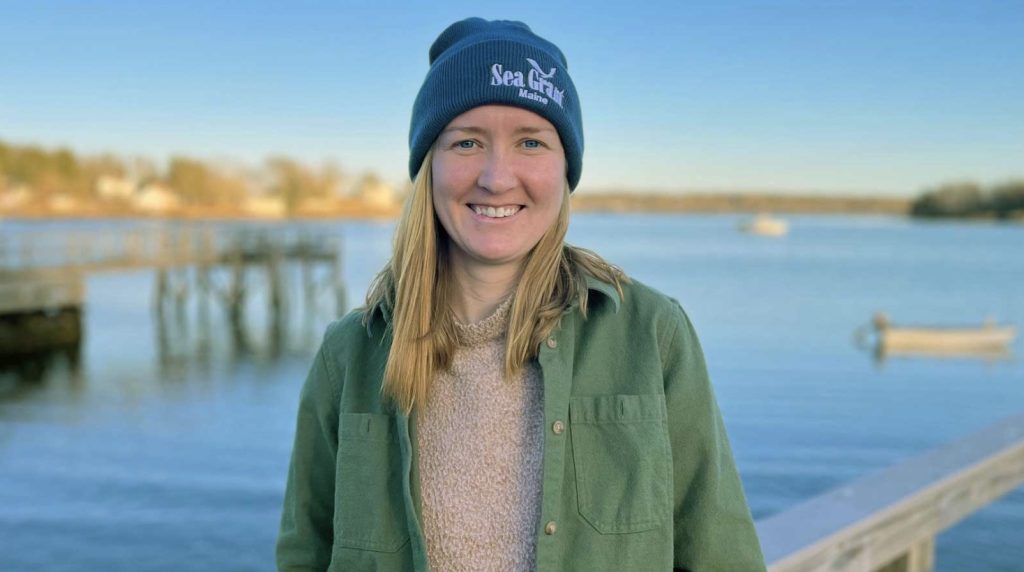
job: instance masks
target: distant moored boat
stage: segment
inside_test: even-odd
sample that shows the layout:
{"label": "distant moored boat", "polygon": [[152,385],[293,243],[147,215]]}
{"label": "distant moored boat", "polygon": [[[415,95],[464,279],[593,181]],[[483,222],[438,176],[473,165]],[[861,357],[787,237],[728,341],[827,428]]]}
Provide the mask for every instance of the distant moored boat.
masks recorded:
{"label": "distant moored boat", "polygon": [[783,236],[788,233],[788,223],[784,220],[763,213],[739,225],[742,231],[757,235],[774,237]]}
{"label": "distant moored boat", "polygon": [[917,327],[895,326],[890,323],[886,315],[880,313],[875,315],[873,322],[878,338],[879,349],[886,353],[919,353],[942,354],[983,353],[1005,352],[1016,337],[1016,330],[1013,326],[996,324],[989,320],[979,326],[969,327]]}

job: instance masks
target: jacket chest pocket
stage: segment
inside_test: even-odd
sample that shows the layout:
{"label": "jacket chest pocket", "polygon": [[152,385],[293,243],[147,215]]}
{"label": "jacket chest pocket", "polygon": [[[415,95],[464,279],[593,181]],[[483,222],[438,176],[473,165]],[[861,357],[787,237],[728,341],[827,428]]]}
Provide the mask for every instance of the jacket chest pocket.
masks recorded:
{"label": "jacket chest pocket", "polygon": [[365,413],[341,413],[339,419],[339,434],[335,483],[334,539],[337,546],[383,552],[395,552],[408,542],[409,537],[403,500],[401,458],[393,417],[388,415]]}
{"label": "jacket chest pocket", "polygon": [[575,397],[570,399],[570,429],[576,478],[579,514],[601,533],[630,533],[658,528],[668,521],[672,508],[672,483],[671,452],[667,430],[667,415],[664,396],[660,394],[642,395],[615,395],[595,397]]}

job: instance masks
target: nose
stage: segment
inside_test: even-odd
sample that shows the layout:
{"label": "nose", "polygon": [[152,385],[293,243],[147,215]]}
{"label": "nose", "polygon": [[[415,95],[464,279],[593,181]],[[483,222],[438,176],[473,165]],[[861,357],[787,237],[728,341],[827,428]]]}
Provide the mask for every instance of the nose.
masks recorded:
{"label": "nose", "polygon": [[511,157],[501,150],[493,150],[488,156],[486,161],[482,166],[477,182],[478,186],[494,194],[499,194],[515,188],[518,182],[516,172]]}

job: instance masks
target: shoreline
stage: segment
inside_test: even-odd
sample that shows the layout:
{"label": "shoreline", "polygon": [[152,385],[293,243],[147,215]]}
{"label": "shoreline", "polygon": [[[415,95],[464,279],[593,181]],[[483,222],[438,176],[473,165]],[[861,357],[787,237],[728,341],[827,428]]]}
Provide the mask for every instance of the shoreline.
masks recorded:
{"label": "shoreline", "polygon": [[[571,195],[572,212],[677,214],[762,213],[785,214],[866,214],[909,215],[912,199],[884,197],[788,195],[776,194],[662,194],[606,193],[584,192]],[[230,207],[184,207],[157,212],[137,210],[95,203],[81,204],[73,208],[53,209],[38,204],[0,210],[0,220],[81,219],[138,219],[272,221],[305,220],[390,220],[398,217],[402,206],[381,207],[345,201],[339,205],[316,208],[301,208],[290,214],[259,215]]]}
{"label": "shoreline", "polygon": [[[769,214],[779,216],[806,215],[883,215],[925,221],[990,222],[1024,223],[1024,218],[1001,219],[987,216],[943,217],[915,216],[910,209],[914,199],[898,197],[793,195],[789,194],[680,194],[588,193],[584,191],[570,197],[572,213],[705,215],[712,214],[731,214],[746,215]],[[184,207],[161,212],[143,211],[94,203],[80,205],[73,208],[54,209],[36,205],[0,210],[0,220],[36,221],[53,220],[123,220],[128,219],[190,221],[272,222],[346,220],[393,221],[400,215],[402,207],[398,204],[386,207],[344,201],[334,206],[317,208],[307,207],[290,214],[260,215],[229,207]]]}
{"label": "shoreline", "polygon": [[658,194],[593,193],[572,197],[577,211],[627,212],[718,213],[741,213],[751,214],[762,213],[785,214],[890,214],[909,215],[912,199],[899,197],[855,196],[825,196],[790,194],[750,193],[692,193],[676,195]]}

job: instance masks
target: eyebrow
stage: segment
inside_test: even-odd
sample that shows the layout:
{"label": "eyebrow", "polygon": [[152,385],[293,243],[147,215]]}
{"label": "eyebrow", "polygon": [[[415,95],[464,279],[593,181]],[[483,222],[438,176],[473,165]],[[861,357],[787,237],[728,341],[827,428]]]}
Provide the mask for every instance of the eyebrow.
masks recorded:
{"label": "eyebrow", "polygon": [[[475,126],[453,126],[443,130],[441,134],[446,134],[452,132],[460,132],[480,135],[488,133],[486,129]],[[513,135],[524,134],[533,134],[547,132],[556,133],[555,129],[548,127],[522,126],[515,129]]]}

